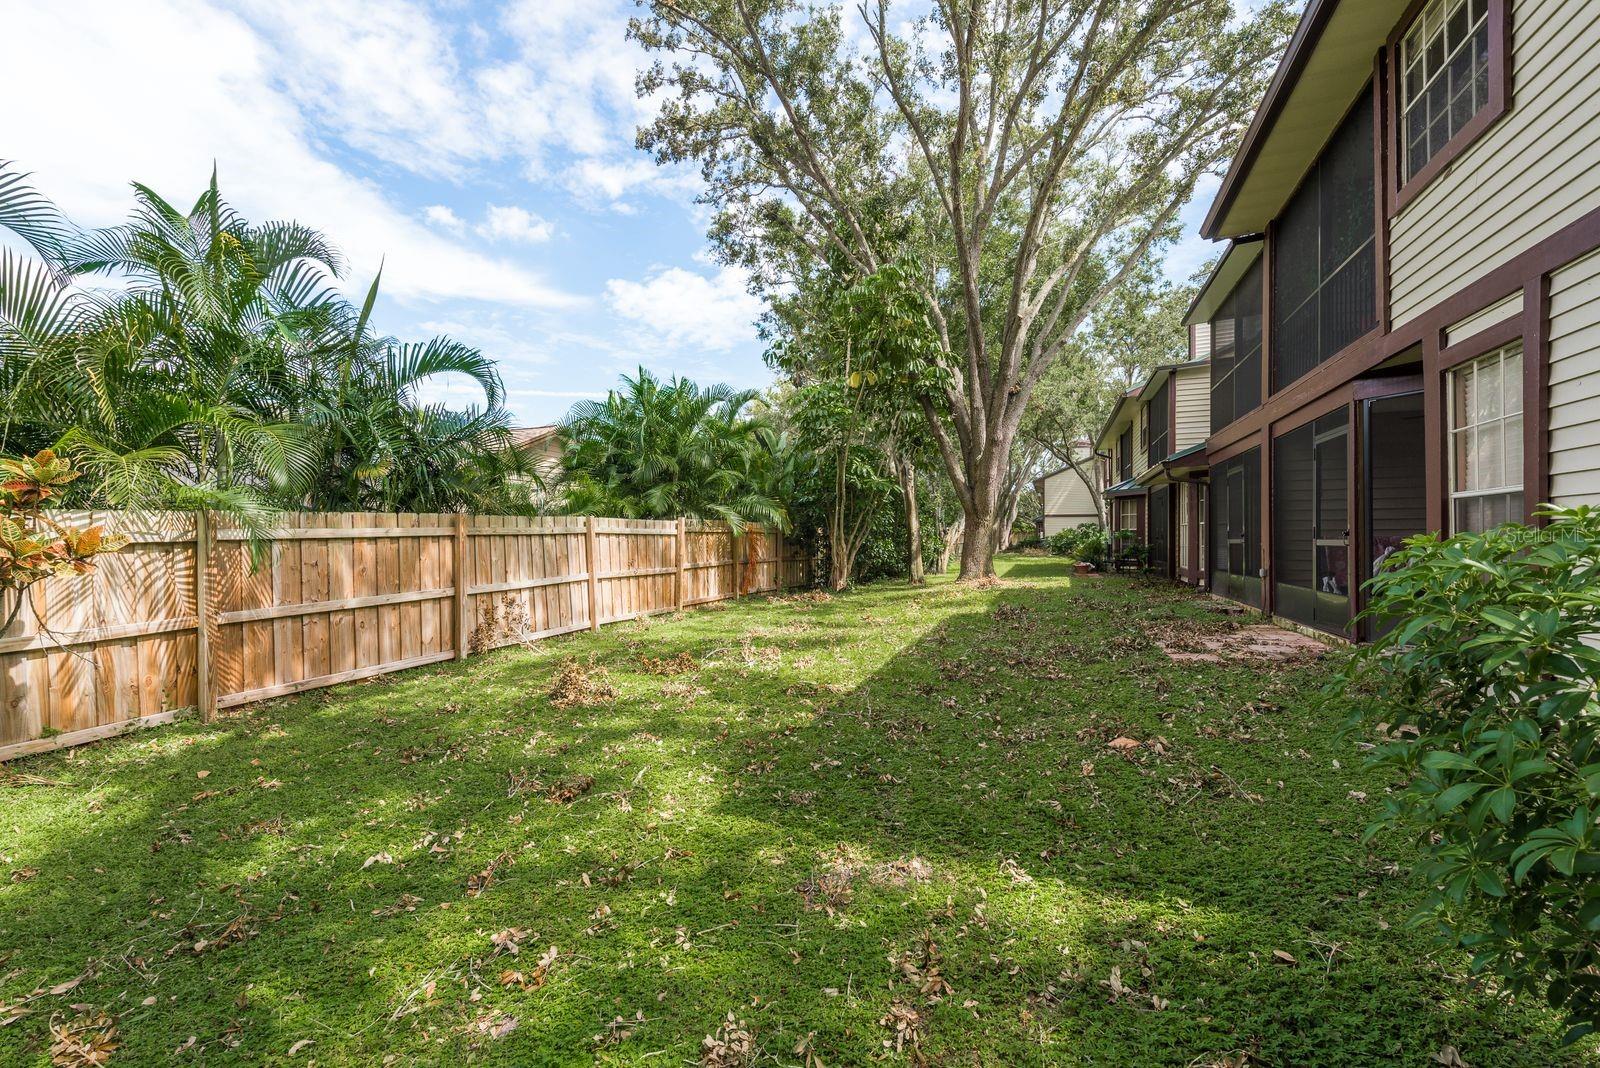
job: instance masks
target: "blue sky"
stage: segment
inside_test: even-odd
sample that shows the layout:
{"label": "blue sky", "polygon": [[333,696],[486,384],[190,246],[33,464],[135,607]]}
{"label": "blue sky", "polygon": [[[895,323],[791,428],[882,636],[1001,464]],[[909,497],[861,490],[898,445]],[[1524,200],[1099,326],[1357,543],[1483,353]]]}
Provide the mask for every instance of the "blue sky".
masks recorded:
{"label": "blue sky", "polygon": [[[0,67],[11,87],[33,87],[36,105],[8,108],[0,149],[82,224],[119,222],[130,204],[129,181],[140,180],[184,207],[199,193],[216,162],[225,196],[251,218],[295,218],[327,232],[351,260],[346,287],[360,293],[384,263],[379,329],[408,340],[448,332],[498,358],[518,421],[535,424],[559,419],[576,397],[602,395],[620,373],[642,364],[658,372],[759,388],[770,381],[752,323],[760,308],[737,274],[710,261],[694,171],[659,167],[633,147],[635,129],[650,107],[633,96],[633,76],[645,58],[623,35],[633,3],[604,0],[523,0],[493,4],[454,0],[378,0],[314,6],[280,0],[76,0],[68,5],[0,0]],[[1168,272],[1182,278],[1210,253],[1193,235],[1208,194],[1186,212],[1187,240],[1174,251]],[[473,399],[466,383],[439,383],[434,394],[460,403]]]}

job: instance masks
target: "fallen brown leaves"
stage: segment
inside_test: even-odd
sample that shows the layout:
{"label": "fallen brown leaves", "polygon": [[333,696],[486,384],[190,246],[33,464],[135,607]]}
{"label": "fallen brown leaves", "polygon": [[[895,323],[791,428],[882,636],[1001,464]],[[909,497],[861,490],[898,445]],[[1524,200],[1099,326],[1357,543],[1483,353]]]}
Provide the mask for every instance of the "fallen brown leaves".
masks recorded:
{"label": "fallen brown leaves", "polygon": [[474,898],[480,896],[493,882],[499,868],[511,864],[514,858],[510,852],[503,852],[496,857],[486,868],[470,876],[467,881],[466,890],[468,896]]}
{"label": "fallen brown leaves", "polygon": [[700,1061],[703,1068],[744,1068],[753,1063],[756,1053],[754,1037],[742,1020],[738,1020],[734,1012],[730,1011],[715,1032],[702,1039]]}
{"label": "fallen brown leaves", "polygon": [[49,1024],[52,1043],[50,1049],[51,1063],[59,1068],[95,1068],[108,1063],[112,1054],[118,1047],[115,1021],[105,1013],[86,1007],[82,1012],[68,1019],[53,1018]]}
{"label": "fallen brown leaves", "polygon": [[883,1045],[898,1053],[903,1052],[908,1045],[912,1048],[914,1058],[920,1060],[920,1045],[927,1023],[926,1014],[907,1002],[896,999],[878,1022],[891,1031],[891,1036],[883,1040]]}
{"label": "fallen brown leaves", "polygon": [[683,651],[670,658],[657,658],[643,655],[640,659],[641,668],[648,674],[659,676],[676,676],[694,671],[699,668],[699,663],[689,652]]}
{"label": "fallen brown leaves", "polygon": [[559,667],[549,695],[552,704],[558,708],[577,707],[587,707],[607,703],[616,699],[618,692],[606,668],[591,662],[584,662],[568,657]]}

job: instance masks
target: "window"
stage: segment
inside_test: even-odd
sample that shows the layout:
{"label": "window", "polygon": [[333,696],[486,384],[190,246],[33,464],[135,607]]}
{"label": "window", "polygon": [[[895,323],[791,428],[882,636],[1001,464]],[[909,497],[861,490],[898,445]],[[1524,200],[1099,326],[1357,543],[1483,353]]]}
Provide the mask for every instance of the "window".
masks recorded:
{"label": "window", "polygon": [[1520,342],[1478,359],[1451,374],[1451,523],[1453,532],[1480,531],[1523,518],[1523,354]]}
{"label": "window", "polygon": [[1145,420],[1147,439],[1147,461],[1150,466],[1155,466],[1167,457],[1170,451],[1169,417],[1170,395],[1170,378],[1163,383],[1147,406]]}
{"label": "window", "polygon": [[1423,10],[1401,42],[1399,60],[1402,91],[1402,184],[1411,181],[1472,119],[1491,105],[1490,34],[1490,0],[1433,0]]}
{"label": "window", "polygon": [[1274,285],[1272,353],[1273,390],[1282,389],[1377,326],[1376,241],[1376,191],[1373,102],[1370,87],[1355,105],[1277,221],[1272,236]]}
{"label": "window", "polygon": [[1224,301],[1211,321],[1212,350],[1211,369],[1211,430],[1216,432],[1259,406],[1261,400],[1262,296],[1263,275],[1259,258]]}
{"label": "window", "polygon": [[1133,436],[1133,429],[1131,425],[1120,434],[1117,450],[1118,454],[1118,477],[1120,481],[1126,481],[1132,478]]}

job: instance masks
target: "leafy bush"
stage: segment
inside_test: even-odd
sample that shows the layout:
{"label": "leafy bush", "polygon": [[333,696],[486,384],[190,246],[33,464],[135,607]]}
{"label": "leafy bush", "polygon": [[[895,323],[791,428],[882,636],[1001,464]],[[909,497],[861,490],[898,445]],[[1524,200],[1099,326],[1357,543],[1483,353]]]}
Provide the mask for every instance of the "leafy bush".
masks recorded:
{"label": "leafy bush", "polygon": [[1572,1040],[1600,1025],[1600,727],[1600,649],[1593,644],[1600,633],[1600,509],[1547,510],[1548,529],[1506,526],[1484,534],[1412,537],[1369,585],[1373,599],[1366,615],[1393,628],[1355,656],[1334,686],[1360,694],[1350,727],[1377,733],[1369,762],[1405,775],[1367,836],[1389,829],[1412,833],[1425,857],[1420,870],[1432,889],[1416,917],[1450,943],[1471,951],[1473,973],[1497,973],[1511,993],[1543,991],[1550,1004],[1569,1015]]}
{"label": "leafy bush", "polygon": [[1103,527],[1096,523],[1085,523],[1071,530],[1061,531],[1047,539],[1047,546],[1052,554],[1093,563],[1097,566],[1103,566],[1107,544],[1107,534]]}

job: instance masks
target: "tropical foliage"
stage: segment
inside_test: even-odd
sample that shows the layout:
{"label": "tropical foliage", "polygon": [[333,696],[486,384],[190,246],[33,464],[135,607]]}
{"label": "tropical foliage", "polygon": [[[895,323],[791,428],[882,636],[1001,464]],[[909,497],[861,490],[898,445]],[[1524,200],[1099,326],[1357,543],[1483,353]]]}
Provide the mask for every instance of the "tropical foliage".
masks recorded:
{"label": "tropical foliage", "polygon": [[790,441],[757,409],[760,394],[719,385],[704,387],[678,376],[664,382],[641,366],[635,376],[622,376],[620,386],[601,401],[581,401],[570,410],[563,429],[565,510],[575,513],[658,519],[681,517],[727,521],[737,529],[748,523],[789,527],[787,504],[806,471],[804,461]]}
{"label": "tropical foliage", "polygon": [[1600,509],[1547,510],[1548,529],[1507,526],[1482,534],[1413,537],[1372,581],[1368,618],[1378,625],[1397,624],[1360,653],[1335,689],[1371,692],[1359,700],[1352,724],[1374,740],[1368,762],[1402,775],[1405,784],[1385,796],[1383,817],[1367,831],[1398,830],[1414,836],[1425,859],[1421,871],[1431,889],[1417,918],[1448,942],[1471,950],[1473,971],[1497,974],[1509,992],[1540,992],[1570,1016],[1575,1037],[1600,1026],[1600,736],[1600,650],[1593,643],[1600,630]]}
{"label": "tropical foliage", "polygon": [[26,602],[23,592],[36,583],[55,576],[78,576],[93,570],[95,557],[119,550],[128,540],[122,535],[107,534],[100,525],[77,526],[56,520],[45,507],[61,498],[64,488],[80,476],[67,460],[47,450],[30,457],[0,460],[0,592],[9,602],[0,621],[0,635],[6,632]]}
{"label": "tropical foliage", "polygon": [[[526,466],[511,447],[500,379],[488,357],[446,337],[408,345],[376,334],[369,324],[378,281],[358,311],[334,288],[345,268],[326,237],[296,222],[250,223],[226,204],[213,173],[209,186],[186,212],[142,185],[134,185],[135,206],[127,224],[100,230],[79,229],[16,173],[0,164],[0,223],[27,242],[35,256],[0,253],[0,389],[5,403],[0,452],[55,447],[75,460],[86,476],[71,493],[73,503],[216,508],[250,520],[278,508],[499,509],[523,500],[505,476]],[[484,389],[483,407],[461,413],[421,401],[418,388],[431,377],[447,373],[470,376]]]}

